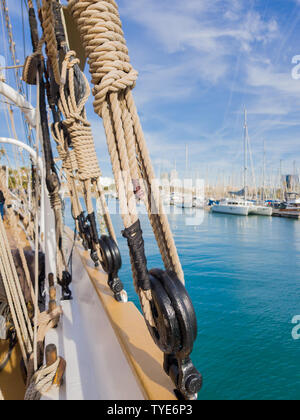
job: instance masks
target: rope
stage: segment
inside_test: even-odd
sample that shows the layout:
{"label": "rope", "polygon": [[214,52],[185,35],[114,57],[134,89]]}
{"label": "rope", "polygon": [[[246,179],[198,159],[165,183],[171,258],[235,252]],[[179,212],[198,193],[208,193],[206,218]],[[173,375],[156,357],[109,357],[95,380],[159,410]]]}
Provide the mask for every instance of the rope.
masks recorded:
{"label": "rope", "polygon": [[56,37],[55,32],[55,21],[53,13],[53,0],[43,0],[42,3],[41,14],[42,12],[42,24],[46,42],[47,44],[47,54],[51,64],[56,83],[59,85],[60,83],[60,71],[58,57],[58,53]]}
{"label": "rope", "polygon": [[[112,238],[116,241],[116,237],[106,201],[100,178],[101,174],[97,157],[95,147],[91,126],[86,117],[85,105],[90,94],[89,84],[84,74],[81,73],[85,88],[85,92],[82,99],[76,101],[75,82],[74,78],[75,68],[79,62],[74,51],[69,51],[65,57],[62,67],[59,108],[66,119],[62,122],[70,137],[73,149],[69,149],[68,143],[66,140],[64,131],[60,123],[52,124],[52,134],[56,142],[58,152],[63,163],[63,167],[66,173],[71,197],[73,197],[75,202],[73,207],[77,208],[77,217],[81,214],[82,210],[79,202],[76,185],[70,178],[78,178],[83,184],[84,197],[88,214],[94,213],[91,192],[91,186],[93,186],[98,196],[108,232]],[[98,248],[99,256],[100,258],[100,253]]]}
{"label": "rope", "polygon": [[22,355],[27,371],[28,384],[37,368],[33,365],[40,366],[43,358],[43,344],[45,336],[50,329],[56,326],[59,318],[62,313],[61,307],[57,307],[51,312],[39,312],[37,303],[35,303],[35,334],[34,334],[29,317],[26,304],[20,284],[7,236],[4,227],[2,219],[0,217],[0,274],[5,290],[5,299],[8,303],[13,322],[21,349]]}
{"label": "rope", "polygon": [[36,348],[36,355],[33,353],[30,354],[28,363],[27,368],[27,387],[29,386],[35,373],[38,369],[34,365],[34,359],[36,356],[36,362],[38,367],[41,366],[43,359],[44,344],[44,340],[46,335],[51,329],[56,327],[60,317],[63,314],[62,309],[59,305],[51,312],[44,312],[39,314],[37,323],[38,327],[37,329]]}
{"label": "rope", "polygon": [[[102,117],[106,134],[114,174],[118,190],[123,221],[127,230],[137,222],[136,197],[144,199],[150,220],[166,269],[176,272],[177,276],[184,282],[184,276],[175,244],[159,193],[153,190],[155,176],[142,128],[131,91],[135,86],[138,74],[131,66],[117,5],[114,0],[76,0],[69,2],[69,8],[79,28],[84,47],[89,60],[90,72],[92,76],[95,112]],[[138,180],[141,174],[146,182],[148,194],[146,194]],[[149,292],[144,290],[148,296],[143,301],[149,299]]]}
{"label": "rope", "polygon": [[[24,252],[24,250],[21,244],[20,237],[20,231],[18,228],[18,221],[13,209],[11,206],[7,206],[7,215],[9,222],[10,228],[20,256],[22,264],[22,267],[24,271],[28,289],[29,289],[32,301],[32,304],[35,300],[35,295],[31,280],[31,279],[27,262]],[[0,188],[2,191],[6,201],[7,205],[11,203],[10,195],[9,194],[9,190],[7,189],[5,179],[2,179],[5,177],[3,173],[0,176]],[[0,289],[0,302],[1,300],[1,286]]]}
{"label": "rope", "polygon": [[33,333],[22,291],[20,289],[19,281],[12,257],[10,248],[2,220],[0,217],[0,272],[10,310],[20,346],[25,366],[27,366],[27,357],[32,351]]}
{"label": "rope", "polygon": [[56,362],[50,366],[42,366],[34,375],[26,391],[25,395],[24,400],[40,400],[41,396],[46,393],[51,389],[60,361],[59,357]]}
{"label": "rope", "polygon": [[87,121],[85,109],[85,105],[88,99],[90,92],[88,81],[83,73],[82,74],[86,87],[85,94],[78,104],[76,102],[74,82],[74,66],[79,63],[79,59],[74,59],[75,53],[71,51],[67,53],[62,66],[62,72],[61,79],[65,82],[68,74],[68,95],[66,98],[65,85],[61,83],[60,86],[60,96],[59,107],[65,118],[63,122],[69,133],[75,152],[78,168],[78,176],[81,181],[84,181],[99,177],[101,174],[95,149],[91,127],[90,123]]}

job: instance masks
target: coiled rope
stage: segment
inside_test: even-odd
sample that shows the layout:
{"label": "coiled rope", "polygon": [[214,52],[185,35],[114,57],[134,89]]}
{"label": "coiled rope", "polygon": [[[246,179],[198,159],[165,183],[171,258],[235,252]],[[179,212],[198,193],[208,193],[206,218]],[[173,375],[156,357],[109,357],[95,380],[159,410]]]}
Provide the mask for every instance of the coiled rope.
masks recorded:
{"label": "coiled rope", "polygon": [[[71,195],[74,199],[75,216],[78,217],[82,211],[78,196],[75,179],[79,179],[83,184],[84,195],[88,214],[92,214],[94,210],[92,204],[91,187],[93,186],[98,195],[101,205],[107,229],[111,237],[116,241],[116,237],[105,198],[100,178],[101,174],[95,147],[91,126],[87,119],[85,106],[90,94],[90,87],[85,75],[81,73],[85,86],[85,91],[84,95],[78,103],[76,96],[74,78],[74,68],[79,62],[74,51],[69,51],[66,55],[62,65],[60,92],[59,109],[66,119],[62,122],[70,137],[72,149],[70,149],[65,137],[64,131],[60,123],[56,123],[52,125],[52,134],[56,142],[58,152],[63,163],[63,167],[67,175],[68,184]],[[66,96],[66,89],[68,93]]]}
{"label": "coiled rope", "polygon": [[[144,200],[150,220],[166,269],[175,272],[181,281],[184,282],[184,276],[171,230],[163,206],[158,189],[154,190],[155,176],[147,146],[131,90],[135,87],[138,74],[131,65],[117,5],[114,0],[70,0],[68,6],[79,28],[84,47],[89,60],[90,72],[92,76],[95,112],[103,119],[104,126],[114,174],[118,191],[123,221],[126,229],[134,228],[132,233],[133,238],[139,230],[136,206],[136,196]],[[151,292],[145,287],[139,287],[135,262],[141,261],[142,255],[131,255],[133,272],[137,289],[143,302],[147,305],[147,300],[151,300]],[[145,180],[146,188],[141,184],[140,178]]]}
{"label": "coiled rope", "polygon": [[40,400],[41,396],[45,393],[49,392],[53,384],[53,381],[57,372],[58,367],[60,362],[60,358],[58,358],[57,361],[50,366],[42,366],[33,376],[30,384],[27,388],[25,395],[24,400]]}

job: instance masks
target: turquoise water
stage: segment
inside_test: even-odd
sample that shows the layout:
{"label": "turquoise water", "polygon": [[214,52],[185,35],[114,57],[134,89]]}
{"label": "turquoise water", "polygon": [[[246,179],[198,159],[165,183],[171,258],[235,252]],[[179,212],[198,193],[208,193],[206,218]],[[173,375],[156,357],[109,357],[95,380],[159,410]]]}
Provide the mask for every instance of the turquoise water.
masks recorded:
{"label": "turquoise water", "polygon": [[[169,218],[185,273],[187,288],[192,298],[197,313],[199,333],[193,354],[194,363],[204,376],[204,384],[198,399],[300,399],[300,341],[294,341],[291,334],[294,327],[291,322],[293,317],[300,314],[300,222],[292,220],[251,216],[247,218],[227,215],[205,213],[202,223],[198,226],[188,226],[190,214],[182,215],[171,214]],[[122,224],[120,216],[112,215],[113,221],[119,237],[119,243],[123,258],[123,265],[121,276],[131,300],[138,304],[138,300],[133,289],[126,241],[120,235]],[[149,268],[162,267],[161,260],[146,216],[141,215]],[[72,222],[67,218],[68,223],[72,228]],[[109,203],[114,208],[115,202]]]}

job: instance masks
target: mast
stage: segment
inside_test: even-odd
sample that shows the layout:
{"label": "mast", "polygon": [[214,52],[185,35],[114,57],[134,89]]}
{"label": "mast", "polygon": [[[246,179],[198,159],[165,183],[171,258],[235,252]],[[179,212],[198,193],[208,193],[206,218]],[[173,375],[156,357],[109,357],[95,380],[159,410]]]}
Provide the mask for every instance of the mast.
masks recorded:
{"label": "mast", "polygon": [[283,186],[283,181],[282,176],[283,178],[282,165],[283,161],[281,158],[280,163],[280,185],[281,199],[285,200],[285,193],[284,189],[285,190]]}
{"label": "mast", "polygon": [[188,160],[189,160],[188,146],[186,143],[186,176],[187,176],[189,164]]}
{"label": "mast", "polygon": [[293,163],[293,192],[296,192],[296,178],[297,174],[296,165],[296,160],[294,160]]}
{"label": "mast", "polygon": [[248,162],[248,135],[247,116],[247,111],[245,107],[244,114],[244,199],[246,202],[247,198],[247,180]]}
{"label": "mast", "polygon": [[266,156],[265,143],[265,139],[263,142],[263,186],[262,197],[263,203],[265,200],[265,182],[266,166]]}

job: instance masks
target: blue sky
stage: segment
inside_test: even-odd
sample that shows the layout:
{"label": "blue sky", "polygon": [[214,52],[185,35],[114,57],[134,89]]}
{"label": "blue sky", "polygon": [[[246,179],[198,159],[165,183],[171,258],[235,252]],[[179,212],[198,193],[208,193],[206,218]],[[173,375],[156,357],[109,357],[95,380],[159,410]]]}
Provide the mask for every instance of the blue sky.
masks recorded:
{"label": "blue sky", "polygon": [[[242,165],[243,153],[243,107],[248,107],[249,130],[257,174],[261,172],[263,140],[266,144],[268,171],[278,171],[281,158],[285,172],[291,172],[294,159],[300,167],[300,80],[292,79],[293,57],[300,54],[300,0],[188,0],[184,2],[177,0],[118,0],[122,20],[132,62],[140,74],[134,93],[156,171],[173,169],[176,160],[177,169],[183,175],[185,167],[185,144],[189,146],[189,163],[191,171],[215,177],[217,173],[239,172]],[[88,106],[88,114],[93,126],[99,158],[104,175],[110,175],[110,165],[101,120],[93,113],[92,98]],[[21,0],[8,0],[20,62],[23,56]],[[4,55],[2,42],[0,43],[0,54]],[[1,126],[3,122],[3,111],[0,116]],[[31,48],[27,41],[27,51]]]}

